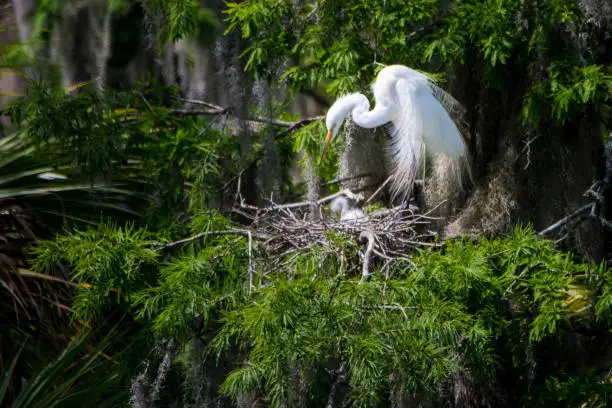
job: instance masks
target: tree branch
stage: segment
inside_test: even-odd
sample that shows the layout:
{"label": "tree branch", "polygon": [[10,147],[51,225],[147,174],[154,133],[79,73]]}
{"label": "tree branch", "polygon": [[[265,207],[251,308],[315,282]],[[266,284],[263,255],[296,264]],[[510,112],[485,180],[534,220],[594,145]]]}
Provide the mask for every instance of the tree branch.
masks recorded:
{"label": "tree branch", "polygon": [[[212,235],[231,235],[231,234],[244,236],[249,237],[249,242],[251,242],[252,232],[248,230],[238,229],[228,229],[230,230],[214,231],[208,231],[200,233],[190,237],[175,241],[163,244],[164,243],[160,243],[154,242],[149,245],[153,246],[157,246],[163,248],[168,248],[176,246],[182,244],[195,241],[205,236]],[[257,236],[263,239],[266,239],[266,235],[257,234]]]}
{"label": "tree branch", "polygon": [[360,284],[364,283],[371,275],[369,270],[371,255],[375,245],[375,237],[372,231],[363,231],[360,235],[360,239],[367,239],[368,243],[364,256],[362,268],[362,276],[359,283]]}
{"label": "tree branch", "polygon": [[[336,198],[341,196],[345,196],[350,199],[358,201],[362,201],[364,197],[360,194],[356,194],[349,190],[343,190],[320,199],[315,202],[319,205],[323,204]],[[269,209],[276,210],[298,208],[308,206],[312,204],[310,201],[304,201],[281,205],[273,203],[273,204]],[[268,208],[264,207],[265,208],[255,208],[260,210]],[[248,205],[240,205],[245,207]]]}
{"label": "tree branch", "polygon": [[298,120],[298,121],[292,123],[287,129],[276,136],[277,140],[281,139],[285,137],[292,132],[302,127],[303,126],[316,121],[322,120],[326,117],[324,116],[317,116],[313,117],[310,117]]}
{"label": "tree branch", "polygon": [[252,263],[252,235],[251,231],[248,231],[248,243],[249,247],[248,248],[249,264],[248,268],[249,284],[249,293],[251,293],[253,288],[254,288],[253,283],[253,279],[254,271]]}
{"label": "tree branch", "polygon": [[[203,106],[209,109],[173,109],[171,113],[178,116],[196,116],[219,115],[231,113],[232,108],[226,107],[226,108],[209,102],[191,99],[178,98],[181,101],[187,103]],[[244,118],[247,120],[255,122],[263,123],[275,126],[287,128],[286,131],[282,132],[277,138],[281,138],[285,136],[289,133],[304,125],[324,118],[324,116],[307,117],[294,122],[284,121],[272,118],[257,115]]]}
{"label": "tree branch", "polygon": [[348,181],[356,179],[359,179],[371,176],[371,174],[367,173],[363,173],[365,174],[360,174],[355,176],[343,177],[341,177],[331,181],[322,183],[321,182],[320,187],[324,187],[344,182],[344,181]]}
{"label": "tree branch", "polygon": [[594,207],[595,203],[590,203],[581,207],[565,217],[562,218],[558,221],[541,231],[536,234],[540,236],[550,233],[563,226],[572,220],[579,217],[584,213],[591,210]]}

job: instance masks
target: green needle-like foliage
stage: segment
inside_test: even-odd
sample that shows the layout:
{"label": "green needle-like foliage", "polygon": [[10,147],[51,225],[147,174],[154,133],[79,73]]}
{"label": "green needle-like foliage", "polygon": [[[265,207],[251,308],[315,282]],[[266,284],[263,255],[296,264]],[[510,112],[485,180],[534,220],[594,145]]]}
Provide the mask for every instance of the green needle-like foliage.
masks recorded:
{"label": "green needle-like foliage", "polygon": [[[301,190],[287,174],[296,154],[315,175],[331,180],[338,161],[337,145],[325,164],[315,161],[325,129],[321,120],[280,132],[267,128],[258,135],[230,135],[216,120],[236,112],[188,112],[178,99],[178,90],[146,80],[132,91],[90,91],[86,85],[68,91],[47,80],[26,82],[26,95],[4,110],[20,128],[19,134],[0,139],[0,198],[7,250],[17,248],[23,253],[11,260],[13,270],[27,265],[24,275],[64,285],[75,294],[71,304],[55,303],[85,327],[107,327],[108,316],[127,315],[126,334],[135,345],[120,364],[138,381],[156,381],[140,394],[155,389],[152,403],[185,406],[196,397],[172,395],[187,387],[242,404],[248,397],[275,407],[362,406],[605,406],[609,401],[609,329],[612,316],[612,273],[606,265],[590,265],[535,235],[533,229],[517,227],[504,237],[450,240],[387,260],[374,253],[370,260],[371,280],[362,279],[363,244],[332,230],[307,249],[270,250],[265,224],[247,225],[243,213],[225,211],[250,192],[245,204],[256,202],[253,185],[270,146],[278,151],[284,198]],[[241,33],[245,69],[265,80],[281,80],[293,90],[326,91],[332,96],[364,90],[384,64],[403,64],[422,70],[460,74],[456,67],[467,63],[474,92],[500,91],[513,107],[502,124],[518,119],[545,128],[609,106],[612,82],[609,62],[585,51],[572,33],[593,23],[574,0],[527,2],[518,0],[304,1],[255,0],[226,3],[227,30]],[[84,340],[78,340],[39,376],[31,376],[15,406],[71,406],[114,402],[102,388],[128,385],[94,354],[83,354]],[[152,0],[143,3],[147,18],[154,20],[161,44],[193,34],[206,44],[219,27],[215,16],[195,0]],[[36,39],[49,18],[61,15],[61,1],[42,1],[34,26]],[[300,117],[282,112],[286,107],[274,100],[269,111],[255,114],[295,121]],[[48,240],[36,244],[27,260],[22,249],[43,229]],[[0,382],[0,399],[10,394],[15,386]],[[19,372],[19,355],[2,367]],[[126,11],[125,3],[109,1],[113,12]],[[60,173],[68,179],[45,180],[45,173]],[[107,338],[101,346],[116,345],[122,341]],[[97,378],[99,389],[86,388]]]}
{"label": "green needle-like foliage", "polygon": [[[551,242],[535,237],[531,228],[517,228],[509,236],[473,241],[464,240],[448,241],[441,250],[421,250],[408,262],[401,260],[379,267],[371,281],[359,284],[360,264],[352,240],[330,233],[334,250],[317,248],[288,255],[284,262],[271,262],[261,248],[253,251],[256,287],[249,292],[249,266],[248,241],[245,236],[211,233],[225,231],[231,226],[215,213],[200,216],[200,229],[211,234],[189,242],[178,252],[151,241],[152,237],[133,229],[121,229],[113,226],[58,237],[36,249],[41,269],[63,259],[74,271],[74,276],[92,283],[91,289],[81,289],[74,305],[77,315],[93,323],[91,310],[102,310],[112,303],[120,305],[130,298],[128,310],[163,338],[171,336],[185,344],[195,338],[209,346],[209,358],[238,358],[236,369],[227,375],[220,391],[235,399],[248,392],[264,396],[274,407],[306,401],[315,406],[323,404],[341,366],[355,406],[385,405],[392,398],[406,398],[417,393],[435,401],[463,374],[485,390],[514,376],[512,382],[526,393],[532,386],[551,387],[526,374],[537,360],[539,347],[562,347],[561,338],[571,334],[576,323],[589,324],[608,318],[611,276],[607,269],[580,263],[554,248]],[[584,311],[583,297],[597,313]],[[565,375],[564,371],[552,371],[540,375]],[[572,367],[561,360],[559,370]],[[598,301],[593,295],[598,292],[605,294]],[[510,397],[489,395],[490,399]]]}
{"label": "green needle-like foliage", "polygon": [[354,402],[360,406],[369,406],[376,401],[382,402],[389,392],[434,392],[454,375],[466,370],[483,379],[496,373],[502,365],[501,357],[510,346],[516,370],[527,367],[527,348],[569,328],[570,311],[566,301],[573,276],[591,271],[588,266],[572,262],[568,256],[557,251],[547,242],[534,237],[530,229],[516,229],[510,237],[490,240],[482,239],[477,243],[459,241],[448,243],[443,251],[423,251],[413,259],[415,267],[400,264],[392,266],[387,280],[380,274],[370,282],[360,285],[350,276],[327,276],[316,273],[317,269],[304,270],[292,280],[280,275],[272,279],[269,286],[258,291],[250,305],[226,313],[222,319],[223,327],[212,345],[219,353],[231,344],[252,344],[245,366],[229,375],[222,390],[235,398],[243,392],[259,391],[269,396],[273,406],[287,404],[299,390],[290,376],[297,370],[312,389],[318,386],[332,361],[346,361]]}
{"label": "green needle-like foliage", "polygon": [[[568,121],[589,106],[610,105],[612,78],[609,65],[604,65],[571,41],[572,35],[562,35],[593,23],[577,0],[552,0],[526,3],[520,0],[470,0],[446,2],[443,8],[438,1],[422,0],[408,2],[401,0],[372,1],[364,0],[347,2],[339,0],[321,2],[307,1],[297,4],[290,1],[258,0],[227,3],[228,31],[238,31],[251,42],[244,54],[246,70],[264,74],[268,66],[288,57],[295,62],[282,73],[281,80],[288,80],[294,90],[325,87],[333,96],[364,89],[382,67],[378,64],[401,64],[428,70],[441,69],[461,63],[474,65],[474,55],[482,66],[484,85],[509,92],[515,84],[510,75],[517,80],[527,78],[529,73],[539,79],[530,84],[524,96],[523,119],[533,124]],[[542,68],[546,71],[540,74],[536,71]]]}

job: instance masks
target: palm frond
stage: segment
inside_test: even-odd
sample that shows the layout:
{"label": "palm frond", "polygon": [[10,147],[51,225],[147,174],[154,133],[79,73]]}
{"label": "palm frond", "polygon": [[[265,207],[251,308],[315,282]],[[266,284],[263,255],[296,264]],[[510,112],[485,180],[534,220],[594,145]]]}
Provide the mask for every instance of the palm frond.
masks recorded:
{"label": "palm frond", "polygon": [[128,390],[118,387],[117,355],[110,359],[106,358],[104,352],[108,350],[112,342],[116,340],[119,335],[116,329],[112,329],[95,347],[91,346],[97,335],[93,330],[78,334],[52,362],[39,369],[35,375],[18,391],[12,401],[7,401],[7,391],[11,385],[11,377],[15,372],[15,368],[25,346],[25,343],[14,356],[0,385],[0,404],[12,402],[12,408],[43,408],[61,406],[74,406],[91,407],[108,406],[124,397]]}

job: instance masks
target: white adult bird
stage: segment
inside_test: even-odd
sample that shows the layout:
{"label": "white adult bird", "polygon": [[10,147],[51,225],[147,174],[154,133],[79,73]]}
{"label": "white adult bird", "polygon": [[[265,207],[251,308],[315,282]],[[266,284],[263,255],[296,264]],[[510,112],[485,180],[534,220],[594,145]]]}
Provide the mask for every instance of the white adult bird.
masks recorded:
{"label": "white adult bird", "polygon": [[351,206],[347,198],[342,196],[336,198],[331,202],[330,207],[331,210],[336,213],[340,212],[340,220],[343,221],[356,220],[366,217],[362,210],[357,207]]}
{"label": "white adult bird", "polygon": [[374,128],[390,123],[392,127],[390,148],[392,152],[395,167],[392,176],[391,190],[394,196],[399,196],[404,199],[409,198],[417,173],[422,169],[424,156],[433,158],[442,154],[459,165],[453,167],[458,180],[461,180],[461,171],[469,170],[467,166],[469,154],[464,139],[450,115],[449,111],[462,109],[460,104],[446,92],[434,85],[427,76],[405,66],[399,65],[391,65],[382,69],[372,87],[376,106],[370,111],[370,104],[366,96],[360,93],[349,94],[338,99],[329,109],[326,118],[327,133],[325,145],[321,158],[322,160],[330,144],[334,139],[346,117],[350,114],[357,125],[366,128]]}

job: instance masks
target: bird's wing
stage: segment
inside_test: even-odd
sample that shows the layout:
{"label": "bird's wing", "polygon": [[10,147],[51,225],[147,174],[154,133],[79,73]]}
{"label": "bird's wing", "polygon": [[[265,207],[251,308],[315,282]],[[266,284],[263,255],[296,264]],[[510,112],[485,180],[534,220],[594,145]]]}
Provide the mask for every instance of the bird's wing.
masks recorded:
{"label": "bird's wing", "polygon": [[434,97],[438,100],[451,116],[456,123],[462,123],[465,117],[466,110],[455,98],[441,88],[437,86],[433,80],[421,72],[415,70],[405,66],[398,65],[393,68],[393,75],[397,78],[403,79],[414,85],[422,84],[428,87],[431,91]]}
{"label": "bird's wing", "polygon": [[462,109],[460,104],[447,93],[431,84],[426,78],[416,77],[410,78],[402,78],[398,80],[395,87],[400,107],[399,115],[393,122],[394,130],[390,146],[393,154],[396,167],[391,188],[394,194],[406,198],[411,192],[413,183],[423,168],[425,155],[432,157],[438,154],[446,154],[453,159],[460,160],[467,157],[467,148],[464,140],[448,109],[458,111]]}
{"label": "bird's wing", "polygon": [[421,168],[421,159],[423,155],[422,120],[420,120],[419,109],[414,100],[415,85],[414,81],[401,79],[396,84],[398,99],[397,103],[399,107],[398,114],[392,122],[391,139],[389,145],[393,157],[394,167],[393,177],[390,188],[393,196],[406,199],[410,196],[413,184]]}
{"label": "bird's wing", "polygon": [[[431,82],[418,79],[412,80],[400,79],[396,86],[403,117],[411,117],[407,120],[403,120],[405,126],[411,126],[411,129],[401,129],[403,134],[417,133],[416,139],[420,139],[425,145],[427,155],[433,155],[445,153],[455,160],[467,154],[465,142],[459,129],[447,107],[456,111],[461,109],[461,105],[447,93],[431,84]],[[411,139],[416,137],[412,134]]]}
{"label": "bird's wing", "polygon": [[451,95],[433,83],[434,82],[429,81],[429,86],[431,89],[433,95],[452,116],[461,117],[465,116],[466,110],[459,101],[458,101]]}

